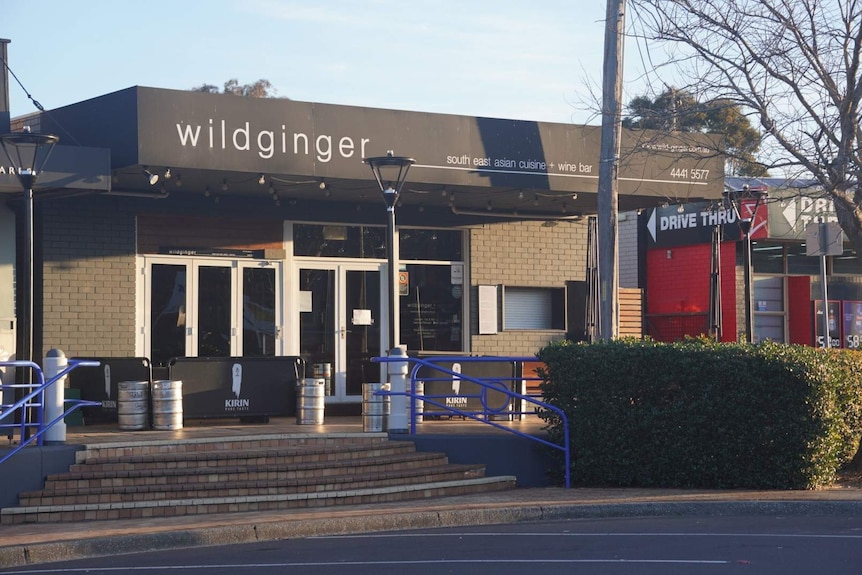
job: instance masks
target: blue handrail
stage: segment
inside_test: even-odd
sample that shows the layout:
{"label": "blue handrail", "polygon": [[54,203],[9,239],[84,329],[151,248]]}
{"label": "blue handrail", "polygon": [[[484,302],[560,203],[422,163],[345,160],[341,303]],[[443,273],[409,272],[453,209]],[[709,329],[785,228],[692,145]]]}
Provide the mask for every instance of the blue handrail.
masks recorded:
{"label": "blue handrail", "polygon": [[[0,367],[27,368],[31,369],[36,381],[31,383],[0,384],[0,391],[7,389],[30,389],[31,391],[14,403],[0,405],[0,422],[20,411],[20,423],[0,423],[0,429],[11,429],[13,434],[15,429],[19,428],[20,441],[18,446],[0,457],[0,464],[5,462],[21,450],[35,441],[38,446],[43,446],[45,433],[69,414],[82,407],[89,406],[100,406],[99,402],[76,399],[64,399],[64,405],[70,405],[62,414],[48,422],[44,422],[45,400],[45,391],[60,381],[70,372],[79,366],[98,367],[101,362],[90,360],[68,360],[67,367],[46,381],[41,366],[31,361],[20,360],[8,361],[0,361]],[[27,438],[27,431],[30,427],[37,430]]]}
{"label": "blue handrail", "polygon": [[[537,361],[536,357],[454,356],[438,356],[422,358],[406,356],[384,356],[372,358],[372,361],[386,363],[407,362],[413,365],[410,374],[410,388],[403,393],[383,390],[375,392],[375,395],[393,395],[406,396],[410,399],[408,412],[411,435],[416,435],[417,403],[430,404],[442,409],[443,413],[447,413],[468,418],[563,451],[565,459],[565,487],[570,489],[570,445],[568,421],[564,412],[557,407],[541,401],[533,396],[516,392],[506,386],[504,382],[541,380],[537,377],[512,376],[508,377],[490,377],[480,378],[453,371],[434,362],[468,363],[479,362],[505,362],[520,363]],[[512,428],[503,426],[491,420],[490,415],[522,415],[536,412],[536,408],[551,411],[561,418],[564,435],[563,446],[533,435],[526,434]],[[428,395],[417,392],[417,379],[424,382],[435,381],[450,381],[457,379],[474,383],[481,387],[481,392],[474,394],[460,394],[460,396],[478,398],[482,407],[482,411],[466,411],[441,402],[434,399],[449,397],[449,395]],[[488,405],[488,391],[503,394],[509,398],[499,407]],[[532,404],[536,406],[532,412],[507,409],[513,399]],[[419,371],[423,366],[447,375],[445,378],[417,377]]]}

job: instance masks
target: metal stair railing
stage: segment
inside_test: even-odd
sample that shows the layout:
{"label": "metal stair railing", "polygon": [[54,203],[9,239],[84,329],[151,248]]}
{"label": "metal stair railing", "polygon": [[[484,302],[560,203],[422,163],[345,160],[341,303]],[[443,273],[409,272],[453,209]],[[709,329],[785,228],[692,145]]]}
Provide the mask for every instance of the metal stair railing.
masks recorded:
{"label": "metal stair railing", "polygon": [[[454,415],[468,418],[562,451],[565,459],[565,486],[570,489],[570,444],[568,420],[564,412],[557,407],[544,402],[531,395],[517,392],[506,386],[505,382],[516,382],[537,380],[541,378],[511,375],[511,377],[477,377],[454,371],[433,362],[469,363],[484,362],[510,362],[514,363],[535,362],[536,357],[474,356],[438,356],[422,358],[406,356],[383,356],[372,358],[372,361],[385,363],[408,362],[413,366],[410,372],[410,387],[404,392],[382,390],[374,392],[375,395],[388,396],[399,395],[409,398],[408,416],[411,435],[415,435],[419,403],[423,405],[423,418],[425,404],[430,404],[443,410],[433,415]],[[492,416],[507,416],[536,414],[541,409],[550,411],[560,417],[564,432],[563,446],[502,425],[492,420]],[[445,398],[452,395],[428,395],[424,393],[424,383],[436,381],[453,381],[453,379],[475,383],[482,388],[478,393],[460,393],[461,397],[478,398],[482,407],[481,411],[463,410],[445,403]],[[488,392],[504,394],[508,399],[500,407],[489,405]],[[535,406],[532,411],[507,409],[515,400]],[[444,377],[418,377],[418,372],[423,367],[440,372]],[[418,392],[417,381],[423,381],[423,392]],[[444,402],[437,401],[442,398]]]}
{"label": "metal stair railing", "polygon": [[[46,391],[52,386],[61,381],[70,372],[79,366],[90,367],[98,367],[101,362],[89,360],[77,360],[71,359],[64,369],[46,381],[41,367],[34,362],[22,360],[0,361],[0,367],[27,368],[31,369],[36,381],[31,383],[0,384],[0,398],[3,398],[3,391],[9,389],[30,389],[20,400],[7,404],[0,404],[0,430],[7,429],[12,438],[17,428],[20,439],[18,446],[0,457],[0,465],[35,441],[38,446],[43,446],[45,433],[68,415],[81,407],[90,406],[99,406],[100,402],[78,399],[63,399],[65,408],[62,414],[47,422],[44,421]],[[12,416],[19,413],[19,422],[2,423]],[[34,430],[33,435],[27,435]]]}

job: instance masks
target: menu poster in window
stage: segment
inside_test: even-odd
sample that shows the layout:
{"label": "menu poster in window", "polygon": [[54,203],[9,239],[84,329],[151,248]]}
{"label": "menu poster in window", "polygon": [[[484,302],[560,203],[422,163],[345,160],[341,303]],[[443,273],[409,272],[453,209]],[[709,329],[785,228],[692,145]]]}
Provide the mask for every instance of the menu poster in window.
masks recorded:
{"label": "menu poster in window", "polygon": [[[837,301],[828,301],[827,316],[830,340],[830,347],[837,348],[842,347],[841,325],[842,321],[841,306],[841,302]],[[817,347],[825,347],[824,342],[824,334],[825,328],[824,323],[823,300],[814,301],[815,305],[815,342]]]}
{"label": "menu poster in window", "polygon": [[844,335],[843,339],[844,347],[852,349],[859,349],[862,338],[862,301],[843,301],[843,321]]}

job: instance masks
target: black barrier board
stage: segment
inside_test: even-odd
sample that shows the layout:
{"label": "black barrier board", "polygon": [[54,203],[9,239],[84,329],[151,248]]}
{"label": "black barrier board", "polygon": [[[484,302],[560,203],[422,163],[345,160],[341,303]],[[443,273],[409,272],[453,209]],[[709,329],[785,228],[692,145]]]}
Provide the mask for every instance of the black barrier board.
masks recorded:
{"label": "black barrier board", "polygon": [[[483,385],[452,375],[453,371],[511,391],[514,390],[514,382],[516,363],[509,361],[473,361],[464,357],[464,361],[446,361],[430,360],[446,372],[422,365],[417,372],[416,379],[423,383],[425,397],[444,406],[433,405],[428,401],[424,402],[424,413],[433,415],[450,413],[446,407],[472,413],[484,411],[481,395],[485,389]],[[511,397],[507,393],[486,389],[486,401],[488,409],[492,411],[510,411]]]}
{"label": "black barrier board", "polygon": [[218,358],[199,358],[191,357],[175,358],[169,361],[169,380],[182,380],[183,408],[183,418],[219,418],[226,417],[255,418],[273,416],[296,415],[296,385],[305,372],[304,360],[294,356],[252,358],[240,357]]}
{"label": "black barrier board", "polygon": [[69,387],[80,390],[81,399],[101,402],[101,407],[83,407],[82,410],[85,424],[98,423],[117,422],[118,418],[117,414],[118,382],[123,381],[152,381],[152,373],[150,359],[143,357],[105,357],[83,358],[76,357],[75,360],[92,360],[100,362],[99,367],[77,367],[69,373]]}

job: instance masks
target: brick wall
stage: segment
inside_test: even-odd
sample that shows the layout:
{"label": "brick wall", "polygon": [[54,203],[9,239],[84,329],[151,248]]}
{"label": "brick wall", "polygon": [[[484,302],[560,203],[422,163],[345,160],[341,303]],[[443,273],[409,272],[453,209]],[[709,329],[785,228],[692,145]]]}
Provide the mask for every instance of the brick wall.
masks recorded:
{"label": "brick wall", "polygon": [[[532,355],[549,342],[565,338],[565,331],[543,330],[502,331],[489,335],[478,335],[478,285],[505,285],[523,287],[541,287],[564,288],[566,281],[585,280],[587,230],[586,219],[578,222],[559,222],[553,227],[544,226],[543,222],[535,221],[489,224],[470,230],[471,299],[471,352],[487,355]],[[504,317],[498,294],[498,318]]]}
{"label": "brick wall", "polygon": [[[135,348],[135,317],[136,303],[135,280],[135,220],[132,214],[118,209],[115,198],[78,197],[39,202],[43,232],[42,256],[44,260],[42,286],[43,292],[43,348],[36,357],[43,357],[45,352],[53,347],[63,350],[67,357],[101,356],[106,357],[133,356]],[[74,201],[75,210],[69,209]]]}

